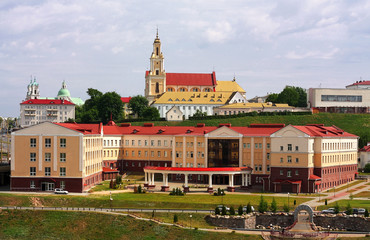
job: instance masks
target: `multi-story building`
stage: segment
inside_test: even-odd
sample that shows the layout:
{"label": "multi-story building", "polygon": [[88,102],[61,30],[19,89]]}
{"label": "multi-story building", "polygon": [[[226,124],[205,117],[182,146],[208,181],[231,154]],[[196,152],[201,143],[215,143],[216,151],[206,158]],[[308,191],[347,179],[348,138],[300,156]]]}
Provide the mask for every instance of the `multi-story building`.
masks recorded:
{"label": "multi-story building", "polygon": [[357,149],[358,137],[348,133],[334,126],[328,127],[318,124],[302,126],[288,126],[279,130],[271,135],[271,143],[272,147],[271,154],[271,173],[269,177],[264,179],[265,185],[265,190],[277,192],[289,192],[293,193],[306,192],[316,192],[337,186],[352,181],[357,173]]}
{"label": "multi-story building", "polygon": [[[128,123],[117,126],[111,122],[104,127],[96,124],[85,124],[45,123],[15,132],[12,136],[14,144],[14,161],[12,161],[12,190],[49,190],[54,187],[62,186],[71,191],[83,191],[107,177],[114,178],[114,173],[127,171],[136,172],[144,171],[147,187],[154,187],[154,174],[163,173],[163,190],[168,190],[168,179],[175,181],[185,181],[185,188],[189,182],[208,184],[212,191],[212,184],[229,184],[229,189],[234,190],[236,184],[243,188],[253,185],[260,185],[266,190],[279,192],[283,191],[296,192],[316,192],[318,184],[324,189],[353,180],[356,169],[356,158],[352,158],[356,153],[357,137],[334,127],[325,127],[320,125],[300,126],[284,126],[284,124],[252,124],[248,127],[235,127],[227,124],[211,127],[200,124],[196,126],[155,126],[151,123],[147,123],[142,126],[132,126]],[[79,188],[70,186],[72,179],[77,179]],[[67,160],[61,161],[62,152]]]}
{"label": "multi-story building", "polygon": [[55,188],[62,188],[72,192],[82,192],[102,181],[102,160],[103,148],[102,125],[96,124],[57,124],[45,122],[12,133],[12,144],[11,179],[10,187],[12,191],[51,191]]}

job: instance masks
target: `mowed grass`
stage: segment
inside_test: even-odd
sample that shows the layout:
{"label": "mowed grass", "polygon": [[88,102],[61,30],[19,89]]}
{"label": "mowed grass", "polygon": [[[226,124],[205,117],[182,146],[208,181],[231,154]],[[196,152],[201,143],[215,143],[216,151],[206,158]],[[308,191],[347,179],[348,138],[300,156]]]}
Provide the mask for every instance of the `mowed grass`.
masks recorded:
{"label": "mowed grass", "polygon": [[45,211],[23,211],[17,210],[13,211],[3,210],[0,214],[0,239],[112,239],[128,239],[132,240],[141,239],[232,239],[262,239],[257,235],[244,235],[232,233],[208,232],[196,230],[182,229],[177,227],[160,225],[152,222],[137,220],[130,217],[96,213]]}
{"label": "mowed grass", "polygon": [[[53,195],[26,195],[4,194],[0,194],[0,206],[29,206],[74,207],[108,208],[112,206],[114,208],[141,208],[146,209],[150,208],[167,209],[197,209],[214,210],[216,206],[223,203],[229,207],[234,206],[235,210],[240,205],[245,206],[249,202],[257,209],[260,199],[259,195],[228,194],[222,197],[205,194],[188,194],[184,196],[171,196],[167,193],[163,194],[159,193],[154,193],[136,194],[131,192],[129,193],[112,193],[113,200],[110,204],[109,195],[102,195],[76,196],[69,195],[65,196]],[[288,197],[275,197],[278,206],[278,210],[282,210],[284,204],[288,204]],[[306,198],[292,197],[289,199],[291,208],[295,199],[297,205],[307,201],[312,200],[312,198]],[[264,196],[264,199],[270,204],[272,201],[273,196]]]}
{"label": "mowed grass", "polygon": [[352,208],[364,208],[370,210],[370,201],[368,200],[340,200],[335,202],[334,202],[327,205],[318,206],[318,210],[321,210],[331,208],[335,206],[337,202],[340,208],[340,211],[345,211],[348,203],[349,202]]}
{"label": "mowed grass", "polygon": [[329,190],[325,191],[326,192],[338,192],[342,190],[356,185],[364,182],[364,180],[356,180],[348,184],[344,184],[339,187],[334,188],[336,189],[333,188]]}
{"label": "mowed grass", "polygon": [[355,198],[370,198],[370,191],[365,191],[363,192],[358,193],[352,196]]}

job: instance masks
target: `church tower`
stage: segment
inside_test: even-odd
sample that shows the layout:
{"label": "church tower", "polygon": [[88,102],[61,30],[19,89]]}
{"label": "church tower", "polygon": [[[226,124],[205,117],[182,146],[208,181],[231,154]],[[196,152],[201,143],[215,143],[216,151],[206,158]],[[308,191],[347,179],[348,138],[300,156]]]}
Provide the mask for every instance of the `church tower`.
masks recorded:
{"label": "church tower", "polygon": [[149,101],[149,103],[153,102],[158,96],[166,91],[166,76],[164,68],[164,59],[163,54],[161,51],[161,42],[158,35],[158,28],[157,33],[153,45],[153,51],[150,58],[150,70],[146,72],[145,81],[145,96]]}
{"label": "church tower", "polygon": [[38,99],[40,96],[39,89],[39,85],[36,81],[36,79],[35,77],[32,81],[32,75],[31,78],[29,85],[27,87],[28,92],[27,90],[26,100],[33,99]]}

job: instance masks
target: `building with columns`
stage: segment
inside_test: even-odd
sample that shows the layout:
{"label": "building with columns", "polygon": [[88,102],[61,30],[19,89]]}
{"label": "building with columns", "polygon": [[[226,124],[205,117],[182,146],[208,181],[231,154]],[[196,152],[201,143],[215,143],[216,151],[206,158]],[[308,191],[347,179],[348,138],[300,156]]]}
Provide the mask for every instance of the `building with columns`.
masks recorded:
{"label": "building with columns", "polygon": [[[56,187],[62,186],[71,191],[84,191],[103,179],[112,178],[119,172],[145,172],[145,187],[152,188],[160,184],[162,191],[168,190],[170,182],[184,182],[184,191],[188,191],[188,183],[208,185],[208,190],[212,191],[215,184],[227,185],[228,191],[234,191],[236,187],[244,189],[254,186],[259,186],[267,191],[282,192],[315,192],[345,183],[353,180],[356,173],[357,136],[345,132],[335,127],[325,127],[321,125],[295,126],[280,124],[252,124],[248,127],[231,126],[231,124],[219,124],[219,126],[206,126],[200,123],[195,126],[155,126],[151,123],[147,123],[142,126],[132,126],[129,122],[118,126],[112,122],[105,126],[97,124],[55,123],[43,123],[13,133],[12,140],[14,144],[12,166],[12,180],[11,189],[19,191],[49,191]],[[78,188],[72,185],[71,179],[77,179],[82,186]],[[162,174],[162,181],[155,183],[154,174]]]}

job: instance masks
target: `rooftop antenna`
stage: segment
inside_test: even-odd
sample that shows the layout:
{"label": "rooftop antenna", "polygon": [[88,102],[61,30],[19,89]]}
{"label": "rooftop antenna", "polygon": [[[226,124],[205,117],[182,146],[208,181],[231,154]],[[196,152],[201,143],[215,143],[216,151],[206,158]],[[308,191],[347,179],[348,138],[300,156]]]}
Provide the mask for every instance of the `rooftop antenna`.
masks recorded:
{"label": "rooftop antenna", "polygon": [[320,89],[322,84],[320,82],[319,87]]}
{"label": "rooftop antenna", "polygon": [[235,82],[236,81],[235,72],[234,73],[233,82]]}

